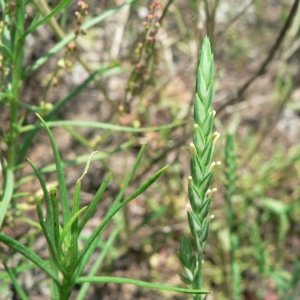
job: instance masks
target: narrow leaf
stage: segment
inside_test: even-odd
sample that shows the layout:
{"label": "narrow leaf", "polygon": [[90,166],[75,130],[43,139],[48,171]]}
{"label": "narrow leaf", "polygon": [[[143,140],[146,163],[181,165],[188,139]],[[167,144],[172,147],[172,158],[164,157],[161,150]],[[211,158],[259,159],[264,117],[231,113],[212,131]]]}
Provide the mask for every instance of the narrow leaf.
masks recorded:
{"label": "narrow leaf", "polygon": [[[52,226],[53,224],[53,215],[51,201],[50,195],[48,191],[47,185],[40,171],[37,167],[31,160],[27,158],[27,160],[34,171],[35,174],[39,181],[43,191],[46,204],[47,219],[46,220],[47,224]],[[53,231],[51,234],[53,235]]]}
{"label": "narrow leaf", "polygon": [[56,250],[58,250],[59,232],[60,228],[59,217],[59,210],[57,194],[57,189],[55,188],[51,188],[50,191],[51,202],[52,206],[53,218],[53,223],[51,224],[51,228],[53,228],[54,234],[54,239]]}
{"label": "narrow leaf", "polygon": [[65,177],[64,175],[62,161],[61,161],[57,145],[51,131],[44,120],[43,121],[42,117],[37,114],[36,114],[44,126],[47,132],[50,139],[55,160],[57,176],[58,176],[60,194],[62,205],[63,222],[64,226],[70,219],[70,214],[69,203],[66,185]]}
{"label": "narrow leaf", "polygon": [[78,231],[81,232],[84,227],[93,214],[94,214],[99,202],[100,202],[101,199],[103,194],[105,191],[110,181],[111,177],[111,173],[109,173],[109,174],[105,180],[101,185],[95,196],[92,201],[88,208],[79,224]]}
{"label": "narrow leaf", "polygon": [[59,279],[49,267],[49,264],[47,263],[41,258],[31,250],[19,242],[8,236],[2,233],[0,233],[0,241],[2,242],[16,251],[31,261],[38,267],[51,277],[56,283],[60,287],[60,283]]}
{"label": "narrow leaf", "polygon": [[86,206],[81,209],[75,214],[74,214],[66,225],[63,229],[63,230],[60,235],[59,242],[59,250],[62,249],[62,246],[66,236],[70,230],[73,223],[79,216],[87,207],[88,206]]}
{"label": "narrow leaf", "polygon": [[31,33],[39,27],[45,23],[50,19],[56,15],[64,9],[69,4],[71,0],[62,0],[57,7],[55,7],[53,11],[49,14],[39,21],[36,21],[38,22],[32,24],[28,30],[26,31],[24,37],[23,35],[23,39],[25,39],[25,37]]}
{"label": "narrow leaf", "polygon": [[142,287],[148,288],[165,290],[172,291],[189,294],[209,294],[210,292],[205,290],[189,289],[180,288],[168,286],[166,285],[155,284],[147,282],[132,279],[116,277],[91,276],[87,276],[85,277],[79,277],[76,281],[76,283],[82,283],[86,282],[101,283],[106,282],[110,283],[131,284]]}
{"label": "narrow leaf", "polygon": [[22,300],[29,300],[25,292],[19,283],[16,276],[15,275],[12,269],[8,267],[6,263],[4,261],[3,264],[11,280],[18,295]]}
{"label": "narrow leaf", "polygon": [[99,236],[106,227],[107,225],[111,220],[114,215],[127,204],[134,199],[143,192],[157,180],[166,170],[168,166],[165,166],[165,167],[161,169],[157,172],[150,178],[138,188],[138,189],[111,211],[107,214],[104,220],[101,224],[93,233],[91,237],[89,238],[84,247],[80,253],[78,260],[78,264],[79,263],[85,255],[88,250],[93,243],[96,238],[99,238]]}

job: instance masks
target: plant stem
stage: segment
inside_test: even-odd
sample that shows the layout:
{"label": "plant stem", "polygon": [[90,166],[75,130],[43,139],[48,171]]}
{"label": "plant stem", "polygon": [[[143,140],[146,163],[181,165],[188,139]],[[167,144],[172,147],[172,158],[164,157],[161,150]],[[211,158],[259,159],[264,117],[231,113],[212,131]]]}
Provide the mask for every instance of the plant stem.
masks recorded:
{"label": "plant stem", "polygon": [[12,77],[11,86],[10,111],[10,129],[8,141],[8,146],[9,150],[8,157],[8,168],[12,169],[15,165],[17,149],[17,144],[18,130],[17,132],[18,117],[19,97],[20,91],[22,71],[22,65],[24,53],[23,43],[24,43],[23,39],[25,22],[25,0],[16,0],[16,15],[14,36],[13,47],[13,60],[11,66],[11,79]]}
{"label": "plant stem", "polygon": [[11,45],[13,56],[10,66],[10,76],[11,80],[10,84],[11,88],[9,100],[10,120],[10,124],[7,142],[8,151],[7,166],[5,172],[5,178],[3,200],[0,212],[0,227],[1,229],[5,214],[12,197],[14,188],[14,175],[16,164],[18,129],[19,96],[20,92],[23,57],[24,53],[23,46],[23,39],[25,20],[25,0],[16,0],[16,8],[15,25],[10,35],[13,37],[13,41],[11,41]]}

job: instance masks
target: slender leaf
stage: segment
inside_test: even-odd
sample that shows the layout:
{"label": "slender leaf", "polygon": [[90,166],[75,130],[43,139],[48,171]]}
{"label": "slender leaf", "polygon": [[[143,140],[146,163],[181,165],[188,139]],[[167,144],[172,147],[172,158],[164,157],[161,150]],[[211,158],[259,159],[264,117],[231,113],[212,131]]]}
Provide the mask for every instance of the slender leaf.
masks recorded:
{"label": "slender leaf", "polygon": [[86,206],[81,209],[75,214],[74,214],[66,225],[62,232],[61,232],[59,240],[59,250],[62,249],[62,245],[64,241],[66,236],[70,230],[72,225],[83,211],[88,207]]}
{"label": "slender leaf", "polygon": [[[32,168],[33,168],[35,174],[39,181],[43,191],[45,199],[46,204],[47,218],[46,220],[49,225],[52,225],[53,223],[53,215],[51,201],[50,195],[48,191],[46,183],[41,173],[37,167],[31,160],[27,158],[27,160]],[[53,232],[52,233],[53,235]]]}
{"label": "slender leaf", "polygon": [[[117,237],[122,227],[120,221],[119,223],[118,221],[117,226],[114,230],[109,236],[108,240],[106,241],[105,242],[104,246],[96,260],[93,264],[90,271],[89,272],[88,276],[93,276],[97,273],[99,268],[107,255],[113,246],[113,243]],[[84,300],[90,284],[91,283],[87,282],[83,284],[82,284],[81,288],[77,296],[76,300]],[[86,265],[85,259],[84,257],[82,261],[83,265]]]}
{"label": "slender leaf", "polygon": [[151,283],[137,280],[118,277],[108,277],[86,276],[84,277],[79,277],[76,281],[76,283],[83,283],[85,282],[102,283],[106,282],[109,283],[132,284],[138,286],[148,288],[158,289],[172,291],[189,294],[208,294],[211,292],[206,290],[201,290],[193,289],[195,290],[181,288],[173,287],[165,285]]}
{"label": "slender leaf", "polygon": [[[130,132],[134,133],[147,132],[153,132],[166,130],[183,125],[185,121],[180,121],[169,124],[156,127],[150,127],[138,128],[118,125],[106,123],[86,121],[50,121],[46,123],[49,128],[60,126],[69,126],[89,128],[94,128],[98,129],[109,130],[119,132]],[[20,129],[20,133],[22,133],[42,128],[41,125],[36,124],[34,125],[30,125],[24,126]]]}
{"label": "slender leaf", "polygon": [[18,295],[22,300],[29,300],[25,292],[19,283],[12,269],[8,267],[6,263],[4,261],[3,264],[11,280]]}
{"label": "slender leaf", "polygon": [[78,230],[80,233],[88,221],[94,213],[96,208],[102,197],[102,196],[106,189],[110,181],[111,177],[111,173],[109,173],[109,174],[105,180],[101,185],[91,203],[88,207],[88,208],[79,224]]}
{"label": "slender leaf", "polygon": [[37,114],[38,117],[44,126],[47,132],[50,139],[55,160],[56,169],[59,185],[60,194],[62,206],[63,221],[64,227],[70,219],[70,212],[68,196],[66,185],[65,177],[64,175],[62,161],[61,161],[57,145],[51,131],[44,120],[43,121],[42,117]]}
{"label": "slender leaf", "polygon": [[25,37],[31,33],[39,27],[44,24],[53,17],[59,13],[69,4],[71,0],[62,0],[57,7],[55,7],[53,11],[49,14],[40,20],[32,24],[30,27],[25,33],[23,37],[24,40],[25,38]]}
{"label": "slender leaf", "polygon": [[114,209],[120,202],[125,193],[126,190],[133,177],[133,176],[137,169],[140,163],[144,152],[146,148],[146,145],[143,145],[140,150],[137,157],[135,162],[130,172],[124,182],[123,188],[121,190],[117,196],[113,204],[110,208],[108,212],[108,215],[111,211],[115,210]]}
{"label": "slender leaf", "polygon": [[4,190],[2,199],[0,207],[0,230],[2,227],[2,225],[8,208],[13,194],[14,188],[14,171],[11,169],[5,168],[4,173]]}
{"label": "slender leaf", "polygon": [[[16,274],[23,273],[25,271],[30,270],[36,267],[36,265],[32,263],[28,263],[28,264],[20,266],[15,267],[14,269],[14,273]],[[10,276],[6,273],[4,272],[0,274],[0,281],[4,279],[10,278],[8,277]]]}
{"label": "slender leaf", "polygon": [[48,245],[49,250],[51,259],[52,259],[55,264],[56,268],[60,268],[58,269],[65,275],[67,274],[66,270],[65,270],[60,261],[60,258],[57,251],[56,251],[54,238],[50,234],[50,227],[44,220],[43,211],[41,206],[41,202],[42,198],[38,198],[40,199],[37,199],[36,207],[38,218]]}
{"label": "slender leaf", "polygon": [[[133,141],[127,141],[115,149],[105,152],[97,153],[93,156],[91,160],[94,161],[98,160],[102,160],[112,155],[129,148],[136,142]],[[86,163],[90,156],[89,154],[85,155],[79,156],[74,159],[69,160],[65,160],[63,163],[63,167],[65,168],[67,167],[76,165]],[[50,173],[56,170],[55,165],[56,164],[51,164],[49,165],[44,167],[39,170],[42,174],[46,173]],[[16,185],[16,188],[21,185],[31,180],[37,178],[33,175],[28,175],[18,181],[18,185]]]}
{"label": "slender leaf", "polygon": [[59,279],[49,267],[49,264],[47,263],[41,258],[31,250],[19,242],[8,236],[2,233],[0,233],[0,241],[2,242],[16,251],[31,261],[42,270],[47,274],[55,281],[58,286],[60,286],[60,282]]}
{"label": "slender leaf", "polygon": [[52,219],[51,228],[53,228],[54,236],[54,242],[56,249],[56,251],[58,251],[58,247],[59,243],[58,244],[60,234],[60,230],[59,213],[59,207],[57,193],[57,189],[55,188],[51,188],[50,191],[52,208],[52,212],[53,216]]}
{"label": "slender leaf", "polygon": [[90,247],[93,243],[96,238],[99,238],[100,233],[104,230],[109,222],[115,214],[127,204],[134,199],[143,192],[159,178],[166,170],[168,166],[166,166],[157,172],[150,178],[144,183],[132,194],[126,199],[111,211],[107,214],[104,220],[101,224],[94,232],[88,240],[85,245],[80,254],[78,259],[78,263],[81,263],[80,262],[87,252]]}
{"label": "slender leaf", "polygon": [[[71,266],[75,265],[77,260],[78,252],[78,238],[79,234],[78,225],[78,218],[76,218],[72,224],[71,227],[71,244],[70,248],[71,252]],[[73,200],[72,216],[74,216],[79,212],[80,204],[81,183],[81,180],[85,173],[88,167],[89,163],[89,160],[88,162],[85,171],[82,176],[77,182],[75,188]]]}

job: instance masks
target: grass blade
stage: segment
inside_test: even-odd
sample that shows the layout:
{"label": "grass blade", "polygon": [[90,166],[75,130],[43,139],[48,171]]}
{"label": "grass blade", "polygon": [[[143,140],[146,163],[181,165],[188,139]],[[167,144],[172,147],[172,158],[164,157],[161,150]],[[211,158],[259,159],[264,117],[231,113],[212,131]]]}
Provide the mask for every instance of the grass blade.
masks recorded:
{"label": "grass blade", "polygon": [[[117,132],[130,132],[134,133],[147,132],[154,132],[166,130],[183,125],[186,122],[180,121],[165,125],[154,127],[135,128],[135,127],[124,126],[106,123],[86,121],[66,121],[51,121],[47,122],[47,126],[50,128],[58,126],[69,126],[89,128],[94,128],[98,129],[109,130]],[[27,132],[33,130],[42,128],[43,127],[37,124],[27,125],[19,129],[21,133]]]}
{"label": "grass blade", "polygon": [[92,201],[82,219],[79,224],[78,231],[81,232],[84,227],[95,211],[96,208],[98,204],[102,197],[102,196],[106,189],[110,181],[112,175],[109,172],[109,174],[105,180],[101,185]]}
{"label": "grass blade", "polygon": [[8,274],[17,293],[19,297],[23,300],[29,300],[25,292],[19,283],[14,273],[11,268],[9,268],[5,262],[3,262],[4,268],[5,266],[6,271]]}
{"label": "grass blade", "polygon": [[2,226],[6,213],[7,210],[10,203],[10,201],[12,197],[14,189],[14,173],[12,169],[5,168],[4,171],[4,186],[3,190],[4,190],[3,196],[0,208],[0,228],[1,230]]}
{"label": "grass blade", "polygon": [[[58,246],[59,251],[62,251],[62,246],[66,236],[70,230],[73,223],[77,220],[79,216],[87,207],[88,206],[86,206],[81,209],[75,214],[74,214],[64,228],[60,235]],[[72,245],[71,243],[70,248]]]}
{"label": "grass blade", "polygon": [[104,220],[101,224],[94,232],[91,236],[86,243],[79,256],[78,261],[78,265],[80,262],[86,254],[88,250],[93,243],[96,238],[99,238],[99,234],[105,229],[107,225],[111,220],[114,215],[127,204],[134,199],[143,192],[159,178],[166,170],[168,166],[165,166],[165,167],[161,169],[157,172],[149,179],[144,183],[130,196],[111,211],[107,214]]}
{"label": "grass blade", "polygon": [[95,283],[102,283],[107,282],[125,284],[131,284],[136,285],[142,287],[157,289],[165,290],[183,293],[190,294],[209,294],[210,292],[211,291],[203,290],[194,289],[196,290],[173,287],[165,285],[151,283],[142,281],[124,278],[118,277],[86,276],[84,277],[79,277],[76,281],[76,283],[82,283],[86,282]]}
{"label": "grass blade", "polygon": [[2,233],[0,233],[0,241],[2,242],[16,251],[31,261],[38,267],[51,277],[56,283],[59,287],[60,286],[60,282],[58,277],[57,277],[49,267],[49,264],[47,263],[31,250],[19,242],[8,236]]}
{"label": "grass blade", "polygon": [[64,226],[67,224],[70,219],[70,214],[69,203],[66,185],[62,162],[59,153],[58,148],[52,133],[46,123],[42,118],[42,117],[37,114],[38,117],[44,126],[47,132],[50,139],[55,160],[57,176],[58,178],[60,194],[62,205],[63,222]]}
{"label": "grass blade", "polygon": [[[121,190],[117,196],[113,204],[110,208],[107,214],[107,215],[118,205],[122,198],[139,164],[141,160],[143,154],[145,150],[145,144],[141,149],[138,155],[134,165],[131,169],[131,171],[125,180],[123,188]],[[85,257],[84,260],[88,262],[89,259],[92,254],[95,250],[98,244],[93,242],[90,246],[90,248],[87,252]],[[84,268],[86,264],[81,262],[78,267],[76,271],[77,277],[80,276],[80,275]],[[104,227],[102,230],[106,229]]]}
{"label": "grass blade", "polygon": [[[119,233],[121,228],[121,223],[117,223],[116,226],[117,226],[114,230],[109,236],[108,240],[106,241],[104,246],[99,256],[98,256],[91,269],[88,276],[94,276],[97,272],[102,263],[109,252],[109,250],[113,247],[113,243],[118,236]],[[77,296],[76,300],[84,300],[86,296],[86,294],[91,283],[87,282],[82,285],[80,290]],[[83,262],[82,260],[83,265],[86,265],[85,258],[83,258]]]}
{"label": "grass blade", "polygon": [[[35,164],[29,159],[27,159],[27,160],[34,171],[35,174],[39,181],[42,188],[44,194],[44,198],[46,203],[46,207],[47,215],[46,221],[48,225],[52,225],[53,223],[53,214],[52,210],[50,194],[49,194],[46,183],[41,173]],[[53,233],[52,234],[53,236]]]}
{"label": "grass blade", "polygon": [[64,0],[57,6],[56,6],[52,12],[40,20],[32,24],[30,27],[25,33],[23,37],[24,40],[25,38],[25,37],[34,31],[39,27],[45,23],[53,17],[59,13],[66,7],[68,6],[71,1],[72,0]]}
{"label": "grass blade", "polygon": [[125,180],[124,185],[122,189],[117,196],[113,204],[110,208],[108,212],[108,214],[112,211],[113,211],[116,206],[118,205],[122,198],[129,184],[132,179],[134,174],[138,167],[140,163],[144,152],[146,148],[146,145],[143,145],[140,150],[138,154],[137,158],[130,172]]}

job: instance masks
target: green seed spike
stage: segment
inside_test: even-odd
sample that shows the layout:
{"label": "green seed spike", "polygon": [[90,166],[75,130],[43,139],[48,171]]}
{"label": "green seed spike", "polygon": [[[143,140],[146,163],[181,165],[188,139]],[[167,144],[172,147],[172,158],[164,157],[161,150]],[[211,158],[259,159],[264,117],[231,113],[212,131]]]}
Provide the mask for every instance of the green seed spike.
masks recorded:
{"label": "green seed spike", "polygon": [[[181,276],[183,282],[187,283],[194,289],[202,289],[202,259],[209,232],[210,223],[212,216],[208,217],[212,199],[212,195],[217,189],[210,189],[210,185],[212,180],[212,172],[215,167],[220,165],[220,162],[212,162],[213,153],[215,144],[220,135],[217,131],[213,133],[213,124],[215,113],[211,106],[213,98],[214,92],[213,74],[214,66],[213,56],[208,38],[206,37],[203,42],[198,66],[196,85],[196,91],[194,99],[194,115],[192,120],[193,136],[193,141],[188,148],[191,158],[190,162],[191,174],[188,178],[188,191],[190,207],[187,213],[189,225],[192,237],[191,243],[194,247],[196,263],[196,268],[192,271],[190,266],[186,266],[190,263],[190,254],[184,251],[180,251],[180,260],[185,270],[186,276]],[[193,300],[204,300],[201,296],[193,295]]]}
{"label": "green seed spike", "polygon": [[207,192],[211,182],[212,178],[212,172],[210,172],[200,181],[199,188],[200,193],[205,193]]}
{"label": "green seed spike", "polygon": [[[191,241],[187,237],[183,237],[180,242],[180,249],[179,256],[182,266],[187,269],[192,273],[193,273],[196,267],[196,258],[194,253],[193,252]],[[186,274],[188,275],[188,277],[189,279],[191,275],[190,274]]]}
{"label": "green seed spike", "polygon": [[209,198],[205,200],[199,209],[198,215],[199,219],[205,219],[208,215],[211,203],[211,199]]}
{"label": "green seed spike", "polygon": [[[191,280],[187,277],[183,276],[185,275],[179,274],[179,276],[182,282],[188,285],[191,285]],[[185,270],[188,275],[189,270],[186,270],[186,267]]]}
{"label": "green seed spike", "polygon": [[198,91],[197,91],[199,96],[201,100],[204,104],[205,110],[208,110],[210,108],[207,104],[205,100],[207,99],[207,87],[204,79],[202,75],[202,73],[200,70],[199,74],[201,74],[201,75],[198,81],[199,86],[198,87]]}
{"label": "green seed spike", "polygon": [[202,127],[202,131],[203,135],[205,138],[211,135],[213,124],[213,112],[209,112],[206,117],[203,123]]}
{"label": "green seed spike", "polygon": [[194,113],[195,123],[201,126],[205,119],[206,114],[205,109],[201,100],[198,95],[198,94],[195,95],[194,106]]}
{"label": "green seed spike", "polygon": [[210,109],[211,105],[211,101],[213,97],[213,71],[214,67],[213,56],[211,52],[211,49],[209,41],[207,37],[205,37],[202,47],[200,55],[200,63],[198,69],[196,85],[196,92],[199,96],[203,102],[203,105],[206,111]]}
{"label": "green seed spike", "polygon": [[204,79],[206,85],[207,87],[210,83],[212,79],[213,75],[213,71],[214,63],[210,45],[209,40],[207,37],[205,37],[203,42],[202,49],[200,57],[200,62],[198,74],[199,76],[199,71],[200,71]]}
{"label": "green seed spike", "polygon": [[207,110],[210,106],[211,107],[212,102],[214,94],[214,83],[213,80],[209,86],[207,93]]}
{"label": "green seed spike", "polygon": [[189,197],[191,206],[193,211],[197,211],[197,207],[198,209],[200,207],[202,203],[202,199],[201,195],[198,190],[193,184],[193,181],[191,176],[189,176],[188,179],[189,184],[188,187]]}
{"label": "green seed spike", "polygon": [[198,237],[200,235],[201,231],[201,225],[200,221],[197,217],[192,211],[188,211],[188,219],[189,225],[191,232],[192,235],[197,249],[199,250],[201,249],[201,245],[199,240]]}
{"label": "green seed spike", "polygon": [[203,151],[205,143],[204,137],[200,128],[198,124],[195,124],[193,128],[193,134],[194,132],[193,138],[193,142],[196,148],[199,152],[200,154]]}
{"label": "green seed spike", "polygon": [[202,177],[203,175],[203,167],[200,159],[198,153],[197,155],[197,150],[194,144],[192,142],[190,145],[190,152],[192,156],[191,159],[191,164],[190,162],[192,176],[196,181],[197,182],[197,179]]}
{"label": "green seed spike", "polygon": [[202,153],[201,156],[201,162],[204,167],[206,167],[211,164],[212,157],[213,153],[213,143],[208,143],[205,147],[205,148]]}
{"label": "green seed spike", "polygon": [[210,220],[207,220],[203,225],[203,227],[198,237],[199,238],[199,242],[202,243],[203,243],[207,241],[210,225]]}

